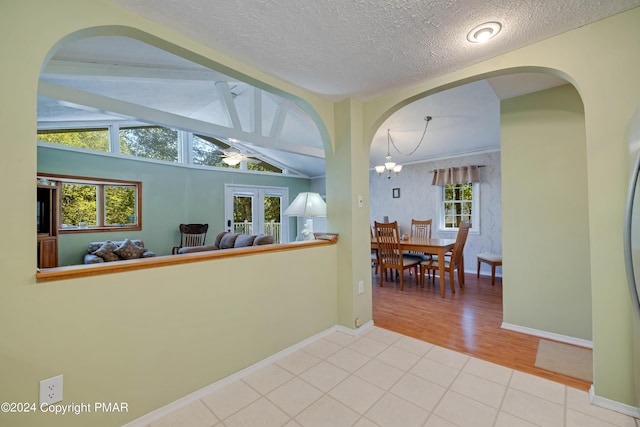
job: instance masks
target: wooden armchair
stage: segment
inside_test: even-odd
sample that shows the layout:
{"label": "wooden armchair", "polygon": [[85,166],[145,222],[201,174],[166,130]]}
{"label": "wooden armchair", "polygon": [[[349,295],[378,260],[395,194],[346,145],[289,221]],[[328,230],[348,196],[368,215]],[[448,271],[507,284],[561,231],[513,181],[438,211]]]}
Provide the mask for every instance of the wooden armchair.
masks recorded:
{"label": "wooden armchair", "polygon": [[380,286],[383,286],[383,282],[389,280],[388,273],[388,269],[397,270],[400,274],[400,290],[403,290],[403,274],[404,270],[414,268],[417,283],[419,259],[407,257],[403,254],[400,248],[400,239],[397,225],[397,221],[390,223],[384,223],[374,222],[374,232],[378,246],[378,256],[381,272],[384,272],[384,279],[380,276]]}
{"label": "wooden armchair", "polygon": [[180,224],[179,228],[181,236],[179,246],[174,246],[172,249],[172,254],[177,254],[180,249],[184,247],[204,246],[207,232],[208,230],[208,224]]}
{"label": "wooden armchair", "polygon": [[[432,281],[435,279],[435,271],[439,271],[439,262],[444,262],[445,270],[449,272],[450,286],[453,294],[455,293],[454,278],[454,270],[458,269],[458,279],[460,287],[464,287],[464,277],[463,252],[466,242],[470,226],[470,223],[461,221],[458,232],[450,260],[443,260],[433,259],[421,262],[421,287],[424,287],[424,274],[426,270],[434,270]],[[440,286],[444,287],[444,277],[439,277]]]}

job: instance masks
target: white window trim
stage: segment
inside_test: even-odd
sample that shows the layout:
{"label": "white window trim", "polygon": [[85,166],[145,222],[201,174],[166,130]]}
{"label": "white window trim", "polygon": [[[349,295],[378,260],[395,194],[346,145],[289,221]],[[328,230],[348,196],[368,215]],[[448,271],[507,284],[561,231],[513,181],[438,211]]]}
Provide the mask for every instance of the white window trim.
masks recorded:
{"label": "white window trim", "polygon": [[[475,182],[472,187],[472,226],[469,231],[470,234],[479,235],[480,233],[480,183]],[[436,206],[437,228],[437,232],[442,233],[457,233],[458,228],[444,228],[444,204],[442,203],[444,185],[438,185],[437,188]]]}

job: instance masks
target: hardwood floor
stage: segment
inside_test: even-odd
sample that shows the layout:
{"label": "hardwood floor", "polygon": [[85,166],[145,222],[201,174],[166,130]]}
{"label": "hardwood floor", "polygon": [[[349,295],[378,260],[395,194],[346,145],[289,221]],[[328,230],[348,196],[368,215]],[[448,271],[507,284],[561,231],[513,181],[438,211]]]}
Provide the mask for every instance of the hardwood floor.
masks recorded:
{"label": "hardwood floor", "polygon": [[482,276],[478,279],[472,274],[465,274],[465,287],[461,290],[456,283],[456,294],[451,293],[447,273],[446,288],[446,297],[442,300],[437,276],[434,283],[426,279],[424,288],[417,287],[415,278],[405,271],[404,284],[404,291],[399,291],[399,284],[386,282],[380,287],[380,276],[373,274],[373,321],[376,326],[394,331],[510,368],[545,378],[582,390],[587,391],[591,384],[585,381],[548,371],[535,367],[535,362],[539,338],[501,328],[502,318],[502,280],[498,277],[494,286],[491,285],[491,278]]}

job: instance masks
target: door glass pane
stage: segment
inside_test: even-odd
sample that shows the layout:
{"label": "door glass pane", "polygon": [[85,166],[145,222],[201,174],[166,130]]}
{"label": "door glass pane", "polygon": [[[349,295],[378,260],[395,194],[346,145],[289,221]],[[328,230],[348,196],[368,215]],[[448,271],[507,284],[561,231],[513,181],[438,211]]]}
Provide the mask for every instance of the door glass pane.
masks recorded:
{"label": "door glass pane", "polygon": [[233,212],[234,232],[236,233],[253,234],[253,217],[252,213],[253,207],[253,197],[249,195],[245,195],[235,194],[233,200],[234,207]]}
{"label": "door glass pane", "polygon": [[281,243],[281,196],[264,195],[264,233],[273,236],[276,243]]}

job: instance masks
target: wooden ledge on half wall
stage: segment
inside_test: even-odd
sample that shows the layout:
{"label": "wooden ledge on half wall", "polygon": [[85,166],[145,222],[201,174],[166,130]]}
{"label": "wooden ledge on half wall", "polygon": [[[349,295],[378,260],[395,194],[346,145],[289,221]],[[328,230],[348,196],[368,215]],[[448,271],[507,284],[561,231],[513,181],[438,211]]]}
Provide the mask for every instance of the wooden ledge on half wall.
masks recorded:
{"label": "wooden ledge on half wall", "polygon": [[40,268],[36,270],[36,281],[39,283],[43,282],[85,277],[167,266],[233,257],[253,255],[263,253],[278,252],[303,249],[305,247],[312,247],[336,244],[338,239],[338,234],[326,233],[314,233],[316,240],[293,242],[289,243],[265,245],[199,252],[175,255],[167,255],[148,258],[116,261],[103,263],[74,265],[50,268]]}

